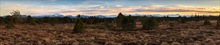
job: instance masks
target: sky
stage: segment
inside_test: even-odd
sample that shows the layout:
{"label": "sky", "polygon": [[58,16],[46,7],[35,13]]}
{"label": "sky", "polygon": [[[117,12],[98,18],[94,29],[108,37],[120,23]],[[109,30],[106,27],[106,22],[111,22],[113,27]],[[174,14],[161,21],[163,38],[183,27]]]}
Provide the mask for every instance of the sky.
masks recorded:
{"label": "sky", "polygon": [[220,0],[0,0],[0,15],[2,16],[6,15],[10,15],[10,12],[17,10],[18,10],[22,13],[20,14],[29,15],[36,15],[53,14],[72,15],[74,16],[79,14],[86,15],[116,15],[120,12],[122,12],[124,14],[171,14],[190,15],[194,14],[205,15],[219,15],[220,13]]}

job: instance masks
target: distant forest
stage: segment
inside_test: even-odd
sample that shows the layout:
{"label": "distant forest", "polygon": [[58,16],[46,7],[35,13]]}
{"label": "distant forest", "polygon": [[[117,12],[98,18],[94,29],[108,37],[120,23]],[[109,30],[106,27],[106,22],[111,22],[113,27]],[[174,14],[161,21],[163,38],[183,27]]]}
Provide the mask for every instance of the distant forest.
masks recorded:
{"label": "distant forest", "polygon": [[[205,20],[204,23],[208,23],[204,25],[209,25],[210,20],[211,21],[216,21],[216,19],[218,24],[216,25],[218,29],[219,27],[220,29],[220,27],[219,23],[220,25],[219,19],[220,21],[220,15],[218,16],[211,16],[197,15],[193,15],[190,17],[183,16],[175,17],[164,16],[164,17],[145,16],[134,16],[128,15],[130,16],[125,16],[121,13],[120,12],[116,18],[99,18],[92,16],[91,16],[88,18],[81,18],[79,14],[77,17],[78,18],[62,17],[50,17],[38,18],[34,18],[29,15],[27,18],[21,18],[21,15],[19,11],[15,11],[11,12],[11,15],[9,15],[3,18],[4,17],[0,17],[0,23],[1,25],[5,25],[7,27],[5,28],[10,28],[14,27],[14,24],[26,24],[35,25],[44,23],[48,23],[52,25],[62,23],[73,23],[77,24],[77,22],[82,21],[79,23],[88,24],[94,24],[103,23],[109,26],[117,25],[115,26],[118,27],[128,30],[133,30],[131,29],[127,29],[128,27],[131,28],[135,26],[135,22],[139,21],[142,22],[143,26],[144,27],[151,27],[146,29],[151,29],[151,28],[153,29],[158,26],[148,26],[151,25],[159,25],[156,23],[171,21],[175,21],[181,23],[185,23],[191,21],[201,21]],[[142,28],[144,29],[146,28]]]}

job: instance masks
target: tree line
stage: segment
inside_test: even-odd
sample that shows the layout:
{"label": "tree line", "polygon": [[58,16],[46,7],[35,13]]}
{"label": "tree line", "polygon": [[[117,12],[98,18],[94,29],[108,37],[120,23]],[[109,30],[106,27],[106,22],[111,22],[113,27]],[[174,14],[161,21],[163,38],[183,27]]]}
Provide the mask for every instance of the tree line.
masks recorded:
{"label": "tree line", "polygon": [[77,17],[78,18],[62,17],[63,18],[59,17],[50,17],[38,18],[34,18],[30,16],[27,16],[27,18],[22,18],[22,17],[19,11],[14,11],[10,13],[12,14],[4,17],[0,17],[0,24],[5,26],[5,27],[10,29],[11,28],[16,27],[13,25],[18,24],[26,24],[35,25],[44,23],[48,23],[52,25],[60,23],[74,23],[75,25],[73,31],[75,33],[83,33],[85,30],[85,26],[89,24],[97,24],[102,23],[106,24],[103,26],[109,27],[109,29],[114,30],[134,30],[136,26],[136,22],[139,21],[142,23],[142,28],[143,30],[147,30],[158,29],[159,27],[159,23],[169,21],[176,21],[180,23],[185,23],[189,21],[196,21],[196,22],[200,21],[205,20],[204,23],[204,25],[211,25],[210,20],[217,20],[216,29],[220,29],[220,16],[200,16],[196,15],[189,17],[184,16],[174,17],[165,16],[163,17],[145,16],[130,16],[132,15],[126,16],[121,13],[120,12],[116,18],[99,18],[92,16],[91,16],[88,18],[81,18],[79,14]]}

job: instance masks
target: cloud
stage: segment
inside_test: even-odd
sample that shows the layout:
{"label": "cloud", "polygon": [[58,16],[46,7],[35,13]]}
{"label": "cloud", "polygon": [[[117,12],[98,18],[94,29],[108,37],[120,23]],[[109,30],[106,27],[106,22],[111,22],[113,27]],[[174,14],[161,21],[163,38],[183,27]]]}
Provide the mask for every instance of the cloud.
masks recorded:
{"label": "cloud", "polygon": [[18,10],[23,14],[31,15],[40,14],[44,14],[56,12],[62,10],[69,10],[66,8],[70,8],[69,7],[61,5],[55,5],[57,6],[53,5],[55,6],[49,5],[51,6],[46,5],[36,6],[35,5],[21,4],[15,3],[17,4],[8,4],[0,7],[1,8],[1,12],[0,15],[9,15],[11,11],[12,12],[14,10]]}
{"label": "cloud", "polygon": [[152,5],[136,6],[126,6],[118,7],[117,5],[112,7],[107,8],[103,6],[96,6],[99,7],[103,7],[101,8],[93,8],[89,6],[86,7],[90,7],[85,9],[83,8],[79,8],[75,10],[60,11],[59,13],[69,13],[67,14],[71,13],[72,15],[76,15],[81,13],[82,14],[92,15],[105,14],[115,14],[119,12],[121,12],[131,14],[138,13],[143,14],[158,13],[184,13],[182,14],[186,13],[190,14],[195,13],[200,13],[209,14],[216,13],[220,13],[220,9],[218,8],[201,7],[188,6],[182,5],[176,5],[172,6],[166,5]]}
{"label": "cloud", "polygon": [[186,6],[182,5],[170,6],[156,6],[152,5],[154,6],[147,6],[137,9],[133,9],[135,10],[130,12],[192,12],[205,13],[220,13],[220,9],[214,8],[200,7]]}
{"label": "cloud", "polygon": [[206,14],[219,14],[220,12],[220,8],[218,7],[198,7],[194,6],[178,5],[160,5],[156,4],[148,5],[130,6],[120,5],[116,5],[108,6],[96,4],[88,4],[84,5],[86,4],[70,5],[43,5],[27,4],[12,3],[10,4],[4,5],[0,5],[1,10],[0,15],[6,15],[10,14],[10,12],[14,10],[18,10],[21,11],[22,14],[36,15],[39,14],[56,13],[60,13],[64,15],[76,15],[81,14],[90,15],[107,14],[116,14],[120,12],[126,13],[129,14],[137,14],[135,13],[142,14],[150,14],[154,13],[161,14],[168,13],[166,14],[172,13],[176,13],[180,14],[178,13],[187,14],[197,13]]}
{"label": "cloud", "polygon": [[123,7],[123,5],[117,5],[114,7]]}
{"label": "cloud", "polygon": [[220,13],[220,11],[205,11],[195,10],[191,10],[179,9],[160,9],[152,10],[148,9],[146,10],[144,9],[140,10],[142,9],[138,9],[134,11],[131,12],[193,12],[206,13]]}

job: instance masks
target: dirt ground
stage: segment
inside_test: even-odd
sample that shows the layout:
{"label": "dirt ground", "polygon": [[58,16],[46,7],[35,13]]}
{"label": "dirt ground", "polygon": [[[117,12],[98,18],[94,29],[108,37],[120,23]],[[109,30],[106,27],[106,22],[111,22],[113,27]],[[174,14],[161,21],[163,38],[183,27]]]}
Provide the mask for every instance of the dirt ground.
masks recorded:
{"label": "dirt ground", "polygon": [[[33,44],[40,45],[57,45],[61,44],[72,45],[220,45],[220,30],[213,28],[215,25],[215,21],[212,22],[212,25],[207,26],[203,25],[203,21],[199,21],[201,22],[188,22],[184,24],[178,23],[176,22],[164,22],[160,24],[160,29],[150,30],[141,30],[141,25],[138,21],[137,24],[137,30],[135,31],[117,31],[109,30],[101,24],[91,25],[87,25],[86,32],[87,33],[77,33],[73,34],[72,31],[73,27],[74,29],[74,24],[69,23],[67,24],[56,24],[53,26],[49,24],[39,24],[35,25],[21,24],[16,25],[16,28],[11,29],[7,29],[3,26],[1,24],[0,29],[0,45],[5,45],[3,44],[10,45],[15,45],[13,44],[20,45],[35,45]],[[174,24],[173,28],[169,26],[170,23]]]}

